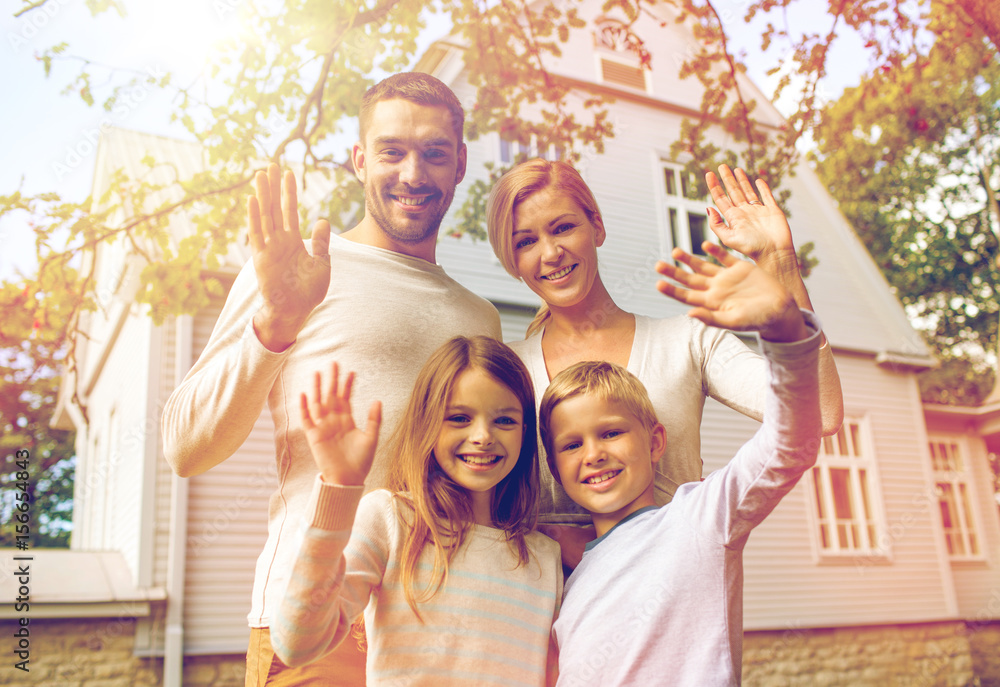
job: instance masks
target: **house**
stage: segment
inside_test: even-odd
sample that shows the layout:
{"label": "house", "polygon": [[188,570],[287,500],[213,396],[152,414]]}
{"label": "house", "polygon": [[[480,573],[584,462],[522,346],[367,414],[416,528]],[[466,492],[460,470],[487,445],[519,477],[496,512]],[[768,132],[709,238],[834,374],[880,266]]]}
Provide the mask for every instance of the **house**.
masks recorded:
{"label": "house", "polygon": [[[1000,406],[963,410],[922,405],[914,373],[935,363],[867,253],[813,172],[802,163],[783,184],[791,193],[787,206],[798,244],[813,241],[820,261],[806,283],[837,360],[844,391],[846,419],[840,433],[825,440],[819,462],[751,538],[745,554],[745,683],[765,685],[985,684],[1000,677],[1000,516],[990,491],[986,454],[997,450]],[[99,308],[85,324],[88,334],[77,349],[78,372],[66,380],[86,405],[86,415],[64,392],[57,421],[77,427],[78,473],[71,558],[34,561],[54,574],[32,592],[40,612],[37,635],[66,637],[42,666],[49,678],[69,677],[58,664],[89,669],[111,653],[136,685],[162,675],[164,685],[241,684],[253,566],[265,540],[267,503],[275,475],[267,412],[240,451],[218,467],[188,480],[175,477],[162,457],[158,420],[163,403],[205,345],[223,301],[156,326],[133,301],[138,258],[120,244],[102,248],[97,258]],[[579,10],[589,25],[573,33],[560,59],[548,62],[549,71],[585,90],[611,93],[617,134],[601,157],[586,157],[579,167],[600,203],[608,235],[600,254],[605,282],[623,308],[655,317],[679,313],[685,309],[655,291],[652,264],[676,245],[690,249],[706,230],[705,199],[693,197],[681,161],[668,155],[684,115],[697,108],[701,86],[677,78],[677,61],[694,43],[687,30],[669,21],[662,28],[654,15],[671,9],[656,5],[635,30],[648,38],[653,68],[642,70],[637,57],[615,39],[621,25],[591,0]],[[487,245],[443,232],[437,258],[450,274],[498,306],[507,339],[520,336],[538,303],[531,291],[505,273]],[[101,138],[93,194],[99,198],[115,168],[138,176],[145,154],[170,162],[182,178],[206,167],[200,150],[192,144],[116,129]],[[755,430],[755,422],[710,402],[701,425],[706,473],[721,466]],[[475,95],[463,76],[463,46],[447,39],[433,44],[415,68],[433,73],[450,85],[467,106]],[[455,209],[485,161],[509,162],[512,144],[490,134],[469,144],[469,177],[456,193]],[[741,88],[759,104],[754,114],[763,125],[777,128],[783,120],[752,83],[741,77]],[[228,283],[249,255],[236,243],[213,275]],[[317,205],[323,191],[317,183],[299,197],[303,206]],[[190,230],[183,215],[170,220],[178,238]],[[3,628],[17,616],[9,604],[1,607]],[[94,569],[110,581],[95,594]],[[716,130],[717,144],[733,143]]]}

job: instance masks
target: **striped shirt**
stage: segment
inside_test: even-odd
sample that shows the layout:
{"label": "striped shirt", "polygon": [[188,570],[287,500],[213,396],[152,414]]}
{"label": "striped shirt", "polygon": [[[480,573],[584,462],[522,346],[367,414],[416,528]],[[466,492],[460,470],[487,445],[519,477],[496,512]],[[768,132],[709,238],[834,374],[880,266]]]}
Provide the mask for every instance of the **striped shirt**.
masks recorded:
{"label": "striped shirt", "polygon": [[[401,553],[407,533],[398,510],[408,508],[386,490],[376,490],[362,497],[362,489],[325,484],[317,477],[309,511],[312,515],[277,617],[272,620],[271,633],[276,653],[288,666],[302,665],[323,656],[349,635],[352,622],[364,611],[368,645],[367,678],[368,685],[544,685],[551,626],[562,595],[562,571],[558,544],[537,532],[527,537],[531,557],[527,565],[519,566],[517,556],[501,530],[474,524],[450,564],[447,582],[433,597],[419,605],[423,623],[415,616],[406,600],[401,582]],[[428,583],[433,566],[433,547],[427,546],[419,561],[418,590]]]}

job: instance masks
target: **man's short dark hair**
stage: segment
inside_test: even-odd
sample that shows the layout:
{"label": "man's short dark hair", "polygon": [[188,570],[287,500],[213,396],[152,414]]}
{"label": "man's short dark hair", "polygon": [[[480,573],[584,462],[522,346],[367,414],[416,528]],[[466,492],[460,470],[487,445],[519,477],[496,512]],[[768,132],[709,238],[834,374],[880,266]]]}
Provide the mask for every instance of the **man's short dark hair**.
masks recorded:
{"label": "man's short dark hair", "polygon": [[400,98],[423,105],[446,107],[451,115],[453,128],[460,146],[463,141],[464,109],[451,89],[438,79],[426,73],[414,72],[407,72],[393,75],[371,87],[363,96],[359,116],[360,141],[364,144],[367,130],[372,118],[375,106],[379,101]]}

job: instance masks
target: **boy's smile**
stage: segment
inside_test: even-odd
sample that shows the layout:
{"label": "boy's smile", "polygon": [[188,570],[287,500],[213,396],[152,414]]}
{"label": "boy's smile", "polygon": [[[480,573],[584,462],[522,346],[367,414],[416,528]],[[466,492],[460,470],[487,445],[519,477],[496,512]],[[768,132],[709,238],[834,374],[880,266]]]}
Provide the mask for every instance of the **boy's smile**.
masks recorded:
{"label": "boy's smile", "polygon": [[585,393],[562,400],[552,411],[550,420],[553,438],[552,445],[559,477],[566,492],[576,503],[591,512],[598,536],[603,535],[626,516],[646,506],[655,505],[653,495],[654,463],[658,461],[665,447],[665,433],[661,424],[648,429],[625,405],[616,401],[607,401],[594,394]]}

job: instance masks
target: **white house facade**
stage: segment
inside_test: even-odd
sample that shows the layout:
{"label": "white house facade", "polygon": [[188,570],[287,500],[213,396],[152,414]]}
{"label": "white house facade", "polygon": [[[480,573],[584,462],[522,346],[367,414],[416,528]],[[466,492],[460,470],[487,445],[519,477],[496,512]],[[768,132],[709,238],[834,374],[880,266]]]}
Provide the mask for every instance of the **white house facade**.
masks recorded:
{"label": "white house facade", "polygon": [[[745,684],[873,685],[892,684],[1000,684],[1000,591],[1000,517],[990,486],[986,457],[1000,422],[997,410],[928,408],[921,401],[914,373],[935,363],[879,271],[811,169],[802,163],[781,184],[792,193],[786,205],[797,243],[814,242],[818,263],[806,283],[833,350],[844,390],[846,421],[838,434],[825,440],[819,463],[752,535],[745,554]],[[86,323],[87,337],[78,345],[78,374],[67,379],[86,405],[86,417],[64,392],[58,421],[78,430],[78,465],[72,548],[80,560],[98,554],[122,582],[102,593],[100,604],[142,601],[127,622],[131,655],[166,684],[241,684],[240,662],[249,637],[246,622],[255,563],[266,537],[267,508],[275,472],[270,422],[266,409],[246,443],[232,458],[203,474],[186,480],[173,475],[162,454],[158,417],[164,402],[203,349],[223,301],[157,327],[133,299],[137,258],[118,245],[103,248],[97,256],[101,307]],[[668,154],[685,115],[695,111],[702,95],[695,80],[678,80],[677,65],[694,41],[684,27],[645,16],[636,27],[652,56],[650,71],[601,35],[616,17],[601,15],[601,1],[580,4],[587,28],[573,32],[561,58],[545,64],[551,72],[583,89],[611,93],[616,135],[601,156],[585,155],[578,167],[597,196],[608,235],[599,253],[603,278],[615,300],[627,310],[655,317],[683,313],[683,307],[657,293],[652,265],[677,245],[690,249],[706,232],[705,199],[692,198],[679,161]],[[443,224],[437,258],[449,274],[499,307],[506,339],[519,338],[539,301],[501,268],[487,244],[449,235],[450,215]],[[147,153],[189,176],[206,167],[200,150],[193,144],[114,129],[101,139],[94,188],[98,198],[116,168],[138,176]],[[706,473],[721,466],[754,431],[756,423],[711,401],[705,408],[701,440]],[[463,46],[445,40],[434,44],[416,67],[446,81],[468,107],[475,97],[464,77]],[[453,209],[461,205],[470,180],[486,176],[483,162],[506,163],[517,149],[494,134],[469,142],[469,175],[456,194]],[[84,612],[86,583],[38,594],[39,603],[53,607],[53,622]],[[765,126],[780,127],[781,117],[750,81],[742,80],[743,93],[759,103],[755,115]],[[236,244],[213,275],[228,284],[250,255]],[[317,203],[323,187],[313,184],[300,203]],[[181,215],[171,225],[179,237],[190,230]],[[717,145],[734,147],[721,131],[714,132]]]}

